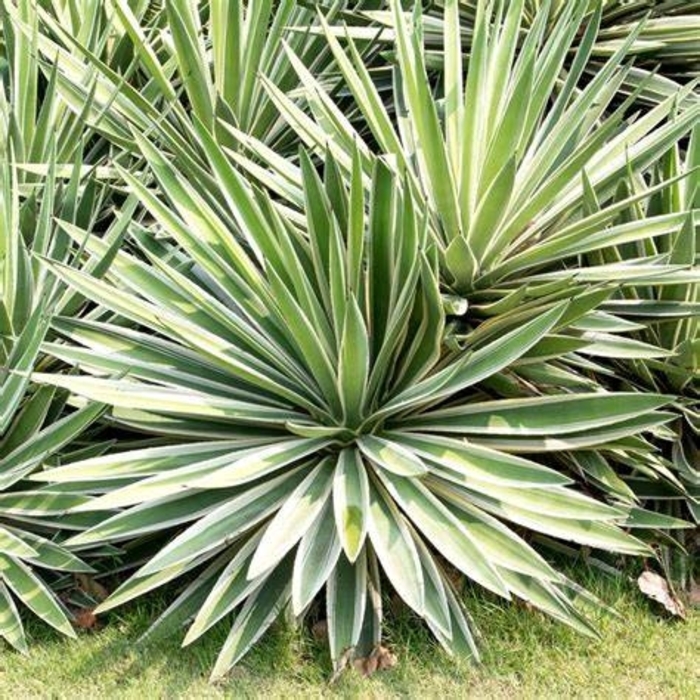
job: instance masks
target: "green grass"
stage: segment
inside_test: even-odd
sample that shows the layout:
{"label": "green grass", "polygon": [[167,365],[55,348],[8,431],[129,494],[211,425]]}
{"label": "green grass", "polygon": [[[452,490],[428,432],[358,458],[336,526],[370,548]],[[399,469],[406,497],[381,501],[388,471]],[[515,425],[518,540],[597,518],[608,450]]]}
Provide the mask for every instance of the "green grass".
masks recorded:
{"label": "green grass", "polygon": [[546,698],[700,698],[700,611],[694,610],[685,624],[664,618],[637,592],[631,579],[610,580],[592,577],[587,585],[622,614],[621,618],[595,614],[602,637],[598,641],[581,636],[539,614],[515,605],[503,605],[481,594],[469,595],[469,608],[482,634],[483,663],[480,667],[447,657],[431,640],[421,623],[407,614],[390,621],[386,642],[400,658],[396,667],[365,680],[350,672],[332,687],[327,685],[330,669],[326,650],[306,633],[278,627],[261,642],[222,685],[209,686],[207,676],[226,631],[215,628],[203,642],[181,651],[175,638],[140,649],[133,644],[159,607],[158,602],[143,603],[110,615],[101,631],[81,634],[79,641],[63,640],[34,625],[30,626],[33,642],[27,658],[4,649],[0,659],[0,697],[101,698],[294,698],[335,697],[389,698],[393,697]]}

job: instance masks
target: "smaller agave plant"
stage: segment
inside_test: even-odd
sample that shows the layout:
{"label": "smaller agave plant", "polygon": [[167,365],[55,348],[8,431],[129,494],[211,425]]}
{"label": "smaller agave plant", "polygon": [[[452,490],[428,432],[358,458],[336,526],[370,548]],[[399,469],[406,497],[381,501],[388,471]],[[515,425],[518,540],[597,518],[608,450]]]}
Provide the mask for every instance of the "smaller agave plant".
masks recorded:
{"label": "smaller agave plant", "polygon": [[[678,144],[667,152],[656,168],[651,181],[661,182],[669,175],[684,174],[684,178],[653,194],[645,204],[628,208],[620,215],[628,222],[638,221],[645,216],[682,213],[686,217],[684,225],[671,238],[647,242],[646,251],[657,262],[677,269],[672,279],[664,280],[653,274],[646,279],[647,285],[640,287],[622,287],[607,303],[608,310],[627,322],[636,324],[636,342],[642,341],[648,349],[656,345],[665,355],[618,358],[614,363],[615,381],[635,390],[673,393],[677,397],[672,406],[677,416],[670,439],[661,443],[663,449],[638,461],[634,470],[625,479],[631,495],[654,505],[653,525],[666,530],[672,520],[661,518],[662,514],[689,519],[700,524],[700,478],[697,434],[700,423],[700,334],[700,271],[697,266],[699,225],[693,215],[700,207],[700,126],[696,125],[684,148]],[[688,585],[692,579],[697,547],[694,531],[678,534],[687,549],[667,550],[666,560],[673,562],[669,572],[680,585]],[[612,248],[601,252],[598,262],[616,266],[622,257],[632,258],[636,248]],[[649,185],[641,178],[634,178],[618,193],[622,199],[631,192],[645,191]]]}
{"label": "smaller agave plant", "polygon": [[[0,265],[0,637],[17,650],[26,652],[27,642],[20,611],[24,606],[50,626],[69,636],[75,636],[69,611],[57,590],[71,588],[74,575],[88,574],[94,570],[63,544],[68,530],[82,529],[94,519],[90,516],[66,516],[66,509],[84,502],[87,498],[29,482],[26,478],[44,464],[54,464],[67,456],[99,454],[103,447],[100,443],[86,448],[77,441],[105,410],[96,403],[75,410],[66,403],[68,392],[30,382],[30,374],[36,369],[48,369],[56,362],[44,355],[42,343],[51,336],[50,317],[60,309],[64,315],[83,313],[84,302],[58,282],[39,261],[43,255],[69,263],[73,261],[70,238],[56,227],[52,218],[57,215],[91,231],[109,202],[110,189],[83,170],[91,160],[76,134],[83,124],[57,100],[56,74],[43,76],[37,56],[37,20],[31,2],[19,2],[16,9],[29,35],[14,30],[9,21],[9,3],[0,2]],[[118,246],[123,232],[110,228],[104,239],[110,246]],[[97,274],[100,270],[90,263],[85,272]]]}
{"label": "smaller agave plant", "polygon": [[[679,86],[695,79],[700,75],[700,47],[696,38],[700,29],[700,3],[695,0],[596,0],[573,2],[558,0],[515,0],[511,2],[490,2],[495,14],[504,14],[518,4],[522,7],[522,27],[519,33],[519,42],[524,43],[530,31],[535,30],[542,20],[546,21],[546,31],[549,36],[555,32],[557,22],[572,10],[583,18],[600,13],[600,31],[592,48],[592,64],[586,69],[589,75],[594,76],[603,65],[627,40],[629,36],[641,29],[630,47],[630,53],[635,59],[635,64],[623,81],[622,88],[625,93],[634,92],[636,101],[654,104],[677,92]],[[471,49],[479,14],[479,0],[436,0],[423,9],[421,30],[425,40],[425,59],[429,67],[441,71],[446,69],[444,25],[444,10],[448,8],[459,14],[462,26],[460,33],[465,46],[465,57]],[[386,44],[393,42],[395,25],[391,11],[384,8],[368,10],[348,6],[342,17],[353,19],[348,27],[333,26],[333,31],[340,37],[350,36],[361,43],[370,39]],[[564,79],[575,62],[576,51],[571,51],[562,75]],[[580,31],[575,40],[579,46],[585,43],[584,33]]]}
{"label": "smaller agave plant", "polygon": [[[63,290],[37,259],[47,254],[67,262],[72,258],[70,239],[56,228],[51,217],[59,213],[89,227],[89,217],[76,206],[82,200],[75,196],[82,185],[79,168],[74,171],[65,189],[56,177],[56,163],[48,158],[44,175],[22,173],[12,148],[21,145],[19,114],[4,102],[4,86],[0,83],[0,278],[0,636],[18,651],[27,651],[27,642],[17,603],[21,602],[42,620],[68,636],[75,636],[68,611],[53,589],[57,583],[94,570],[60,543],[65,528],[85,526],[85,516],[75,519],[64,517],[66,509],[84,502],[85,498],[28,483],[27,476],[45,464],[57,459],[104,411],[97,403],[75,411],[66,405],[67,392],[33,384],[29,376],[34,369],[48,366],[41,345],[50,333],[51,314],[59,307],[69,314],[74,295]],[[4,150],[8,131],[14,133],[14,145]],[[86,186],[91,203],[96,190]]]}
{"label": "smaller agave plant", "polygon": [[[518,38],[527,21],[523,0],[510,3],[478,2],[470,57],[465,71],[462,50],[463,21],[457,0],[446,1],[442,15],[444,70],[437,78],[426,62],[421,3],[416,3],[413,14],[404,13],[401,2],[390,0],[395,57],[392,94],[381,94],[349,29],[338,38],[338,29],[319,19],[347,88],[367,124],[360,130],[344,116],[344,110],[290,48],[286,53],[301,77],[303,102],[283,93],[270,80],[262,79],[284,118],[306,146],[319,157],[329,149],[347,175],[353,148],[361,152],[366,176],[377,151],[389,157],[388,162],[405,173],[413,196],[430,215],[427,222],[438,256],[442,287],[467,299],[481,316],[566,294],[571,284],[599,285],[611,282],[611,268],[594,266],[595,255],[603,248],[637,242],[641,249],[632,260],[620,259],[618,273],[630,281],[644,264],[659,264],[643,254],[645,240],[665,239],[678,232],[686,218],[685,212],[649,213],[634,223],[620,222],[619,215],[670,184],[662,181],[623,200],[615,199],[619,184],[631,174],[644,178],[668,149],[690,133],[700,114],[691,86],[675,91],[652,109],[630,116],[634,98],[619,100],[623,85],[630,72],[632,33],[589,81],[586,77],[601,22],[601,9],[589,15],[585,3],[568,3],[549,32],[547,11],[540,11],[521,46]],[[295,209],[304,206],[295,169],[252,136],[226,128],[242,144],[235,160],[255,179]],[[671,278],[673,270],[659,270]]]}
{"label": "smaller agave plant", "polygon": [[[408,182],[380,160],[375,161],[368,189],[358,152],[346,186],[335,161],[327,156],[322,176],[308,156],[301,152],[304,221],[301,230],[268,196],[245,183],[208,129],[197,127],[211,172],[211,205],[188,185],[188,173],[177,170],[147,139],[134,137],[156,178],[157,190],[124,171],[123,179],[156,220],[153,227],[130,226],[131,253],[122,248],[101,280],[58,262],[50,266],[58,277],[114,315],[114,321],[57,318],[54,328],[66,341],[48,344],[46,350],[83,373],[34,375],[38,382],[71,390],[77,403],[87,400],[110,404],[112,420],[161,437],[162,444],[82,460],[32,475],[72,493],[97,496],[75,511],[105,512],[101,523],[71,538],[72,547],[158,537],[167,542],[97,609],[103,612],[187,574],[185,588],[148,632],[147,637],[188,625],[184,643],[192,643],[225,617],[233,622],[211,676],[225,674],[288,606],[298,619],[315,610],[326,617],[331,654],[336,670],[369,653],[382,637],[382,592],[392,588],[449,651],[477,655],[470,624],[453,581],[455,570],[505,599],[521,598],[587,634],[594,631],[572,600],[581,589],[556,570],[526,541],[529,530],[599,548],[634,554],[649,553],[648,547],[619,528],[626,511],[574,491],[567,476],[547,465],[509,452],[511,441],[555,449],[614,441],[668,421],[665,395],[593,392],[493,401],[481,382],[510,368],[553,331],[577,316],[568,301],[549,304],[490,340],[451,348],[443,343],[447,318],[439,288],[438,261],[424,212],[415,207]],[[106,242],[67,223],[62,226],[91,258],[102,259]]]}

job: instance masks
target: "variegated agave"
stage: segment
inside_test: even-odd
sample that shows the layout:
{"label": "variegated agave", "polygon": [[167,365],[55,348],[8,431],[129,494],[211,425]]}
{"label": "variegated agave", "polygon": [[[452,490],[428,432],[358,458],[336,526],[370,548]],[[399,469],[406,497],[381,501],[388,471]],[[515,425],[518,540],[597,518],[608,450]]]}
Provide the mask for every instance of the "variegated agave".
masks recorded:
{"label": "variegated agave", "polygon": [[[575,2],[564,0],[524,0],[518,3],[498,1],[490,3],[497,15],[502,15],[516,4],[522,7],[522,27],[519,40],[524,42],[530,29],[545,21],[547,34],[551,32],[561,18],[572,11],[582,17],[599,13],[601,29],[592,47],[591,62],[586,71],[589,76],[594,76],[608,58],[614,54],[633,33],[638,32],[630,46],[630,53],[635,59],[634,65],[622,81],[621,89],[626,93],[634,93],[638,103],[655,104],[676,93],[680,85],[698,78],[700,74],[700,49],[696,37],[700,29],[700,4],[695,0],[595,0]],[[467,61],[478,20],[479,0],[436,0],[422,6],[421,27],[425,43],[424,57],[428,66],[439,71],[445,70],[444,9],[450,7],[461,17],[461,36]],[[348,7],[342,18],[352,18],[351,26],[344,28],[337,24],[333,28],[338,38],[348,34],[358,41],[374,40],[388,45],[393,41],[396,25],[387,1],[370,8]],[[564,76],[576,62],[577,51],[571,51],[566,63]],[[586,43],[582,31],[576,38],[579,47]],[[403,7],[407,11],[412,8],[404,2]]]}
{"label": "variegated agave", "polygon": [[[460,342],[462,332],[494,337],[508,324],[526,318],[544,303],[573,296],[589,311],[539,347],[540,363],[519,366],[515,382],[492,377],[489,388],[506,397],[560,392],[562,387],[584,389],[597,382],[616,384],[614,373],[642,372],[657,362],[669,371],[677,365],[673,352],[689,354],[695,326],[689,319],[680,324],[689,342],[673,347],[639,323],[663,318],[667,330],[670,307],[635,301],[650,296],[687,298],[677,312],[686,318],[698,312],[691,303],[699,278],[694,247],[676,244],[693,238],[700,219],[692,198],[696,177],[691,168],[661,167],[669,152],[679,153],[700,114],[695,88],[675,89],[653,108],[634,112],[635,99],[620,100],[634,71],[632,63],[639,35],[632,31],[602,66],[599,62],[598,43],[613,3],[544,3],[476,3],[477,12],[467,11],[466,3],[449,0],[423,11],[417,2],[411,15],[399,2],[389,2],[390,10],[366,15],[392,29],[381,36],[395,46],[393,98],[380,93],[357,48],[369,36],[364,28],[335,26],[320,21],[339,68],[368,126],[356,131],[331,93],[288,51],[302,81],[305,104],[282,93],[268,82],[268,89],[298,137],[319,155],[329,149],[347,173],[355,147],[361,152],[366,171],[378,150],[388,155],[397,169],[408,172],[414,196],[431,214],[428,226],[438,251],[442,288],[456,293],[455,310],[468,299],[470,314],[451,320],[451,341]],[[616,497],[635,503],[635,493],[619,478],[652,473],[663,480],[670,473],[656,444],[634,442],[604,450],[571,452],[564,457],[573,471]],[[246,155],[236,154],[240,166],[294,209],[304,207],[297,169],[272,157],[254,137],[236,134]],[[655,384],[672,393],[691,380],[690,364],[676,370],[677,384]],[[682,521],[642,518],[649,527],[680,527]],[[440,72],[432,71],[431,48],[439,42]],[[462,61],[468,43],[469,61]],[[477,318],[487,321],[475,329]]]}
{"label": "variegated agave", "polygon": [[[363,53],[378,27],[349,43],[333,9],[324,22],[292,0],[251,2],[84,3],[73,13],[66,3],[1,2],[11,63],[13,84],[11,163],[3,171],[2,325],[4,437],[0,450],[2,562],[0,633],[21,649],[24,643],[11,589],[50,622],[69,632],[64,612],[26,565],[80,570],[74,554],[105,543],[143,544],[149,558],[100,608],[106,610],[182,577],[183,590],[149,632],[149,637],[187,624],[186,644],[233,614],[233,625],[212,675],[225,674],[288,606],[296,617],[326,615],[332,659],[338,670],[381,640],[382,591],[392,587],[450,651],[477,654],[455,580],[455,570],[504,598],[519,597],[586,633],[594,632],[573,600],[585,592],[545,560],[533,542],[570,542],[626,553],[651,552],[618,526],[684,524],[640,510],[614,468],[664,467],[649,437],[668,437],[672,383],[630,379],[629,362],[670,356],[652,332],[640,342],[615,335],[646,330],[625,318],[638,291],[693,304],[682,285],[697,281],[693,251],[669,251],[696,226],[693,202],[658,208],[652,203],[680,186],[677,171],[661,162],[699,118],[692,85],[635,118],[615,100],[635,75],[627,62],[640,33],[613,47],[612,56],[588,85],[581,79],[600,54],[598,28],[611,4],[555,3],[553,15],[533,11],[539,2],[479,3],[476,15],[455,0],[439,4],[439,40],[445,46],[436,83],[418,2],[412,20],[397,1],[389,4],[396,49],[394,102],[385,107],[382,76],[368,70]],[[56,469],[53,454],[104,409],[110,422],[150,435],[139,448],[104,454],[96,441]],[[111,210],[107,233],[95,234],[97,180],[81,176],[107,153],[132,172],[102,167],[103,177],[123,176],[131,195]],[[54,533],[59,524],[85,530],[60,546],[35,534]],[[348,95],[328,68],[331,53],[358,109],[347,119]],[[568,477],[578,473],[605,502],[577,493]],[[92,145],[85,162],[74,135],[85,131]],[[625,382],[610,376],[610,361],[625,360]],[[461,37],[473,43],[465,79]],[[35,129],[37,83],[45,99]],[[312,153],[286,158],[300,140]],[[39,289],[30,305],[19,289]],[[67,181],[66,203],[52,192]],[[51,274],[73,288],[64,294]]]}
{"label": "variegated agave", "polygon": [[[268,81],[267,89],[301,141],[320,156],[328,148],[347,173],[352,149],[359,148],[367,170],[376,151],[390,156],[397,168],[408,172],[412,194],[430,212],[429,225],[438,253],[443,287],[465,296],[486,316],[557,293],[554,284],[606,283],[615,275],[631,284],[648,270],[643,251],[613,267],[590,268],[598,250],[627,243],[672,235],[683,225],[684,213],[647,217],[631,226],[618,223],[621,210],[651,196],[652,190],[613,202],[619,183],[632,173],[641,177],[680,139],[687,135],[700,116],[700,102],[690,98],[691,86],[677,92],[641,115],[630,116],[631,102],[615,103],[628,72],[633,32],[591,80],[582,80],[599,32],[600,12],[588,18],[585,3],[569,3],[550,31],[547,12],[538,14],[520,49],[516,38],[527,19],[523,0],[504,5],[480,2],[473,30],[473,44],[466,72],[463,67],[459,2],[444,2],[443,29],[445,72],[435,81],[426,63],[419,2],[412,18],[397,0],[390,1],[396,53],[393,97],[387,106],[368,73],[349,31],[341,40],[336,29],[321,22],[339,69],[363,116],[372,138],[355,129],[324,87],[289,49],[288,58],[300,73],[307,110]],[[254,137],[231,130],[254,161],[237,158],[252,176],[294,206],[303,206],[294,169],[274,158]],[[564,82],[559,78],[571,51],[576,56]],[[669,183],[659,182],[654,192]]]}
{"label": "variegated agave", "polygon": [[[626,221],[635,222],[649,215],[686,213],[686,222],[672,237],[648,243],[647,250],[657,261],[676,266],[680,271],[675,284],[655,285],[653,277],[641,288],[621,288],[611,301],[611,310],[626,317],[629,323],[636,323],[636,339],[665,350],[665,357],[614,360],[615,383],[639,391],[669,392],[677,396],[673,406],[677,416],[672,432],[656,454],[642,456],[630,466],[636,467],[625,479],[628,495],[646,502],[656,511],[700,523],[700,454],[697,443],[697,435],[700,424],[700,284],[697,277],[698,241],[699,229],[690,212],[700,207],[700,127],[697,123],[684,149],[677,145],[668,151],[657,165],[651,182],[661,181],[670,174],[682,173],[686,176],[652,195],[645,204],[629,208],[622,213]],[[677,533],[688,550],[666,548],[664,560],[672,563],[668,572],[680,586],[689,586],[697,565],[697,545],[694,531]],[[642,191],[649,187],[643,178],[632,179],[629,188],[621,188],[620,198],[628,196],[629,190]],[[603,261],[615,262],[628,252],[622,248],[605,251]],[[661,520],[656,525],[664,528]]]}
{"label": "variegated agave", "polygon": [[[42,352],[42,344],[50,335],[50,317],[58,308],[66,315],[82,311],[83,301],[64,289],[43,266],[39,258],[47,255],[68,263],[73,259],[69,237],[54,225],[54,215],[91,230],[109,200],[109,189],[92,177],[85,177],[86,155],[75,133],[83,128],[78,118],[55,101],[55,80],[42,84],[33,41],[13,32],[4,12],[0,10],[7,70],[0,71],[0,636],[19,651],[27,651],[27,642],[17,602],[66,635],[75,636],[67,609],[55,592],[56,584],[71,584],[71,574],[89,572],[93,569],[62,545],[66,529],[82,529],[91,519],[65,517],[65,510],[87,499],[26,482],[26,477],[44,464],[54,463],[68,454],[98,454],[102,448],[98,443],[79,451],[75,441],[103,412],[96,403],[76,411],[66,405],[67,392],[31,383],[29,375],[37,367],[49,368],[51,363]],[[111,228],[105,242],[118,247],[121,233]],[[31,23],[31,15],[25,5],[22,18]]]}
{"label": "variegated agave", "polygon": [[[407,181],[376,160],[368,189],[357,152],[348,187],[343,184],[337,163],[328,156],[321,179],[309,157],[301,153],[307,236],[281,214],[276,203],[244,182],[208,130],[198,129],[216,187],[217,210],[205,202],[164,156],[142,137],[136,139],[156,178],[159,189],[151,189],[125,171],[122,177],[155,218],[154,227],[130,226],[131,242],[141,253],[118,252],[103,281],[59,263],[50,266],[61,279],[120,318],[119,322],[57,319],[54,327],[68,342],[49,344],[46,351],[83,371],[79,374],[35,376],[38,381],[72,390],[77,399],[110,403],[113,420],[163,437],[164,444],[80,461],[32,476],[78,494],[98,494],[77,511],[108,511],[101,523],[71,539],[75,547],[160,534],[173,537],[100,606],[105,611],[188,573],[194,576],[148,634],[187,624],[186,645],[233,612],[233,624],[212,674],[217,678],[237,662],[289,604],[295,616],[304,616],[324,586],[331,656],[337,669],[380,642],[382,589],[389,585],[426,622],[446,649],[476,654],[470,626],[448,572],[454,569],[504,598],[519,597],[586,633],[593,630],[572,601],[578,586],[553,569],[514,527],[617,552],[644,553],[647,547],[618,528],[626,512],[575,491],[566,476],[545,464],[510,453],[525,441],[544,450],[571,449],[621,439],[667,421],[664,395],[591,392],[516,400],[492,400],[481,381],[512,368],[552,332],[572,322],[580,311],[567,301],[548,304],[491,340],[449,348],[442,345],[446,316],[438,286],[437,259],[423,213],[415,208]],[[107,250],[105,242],[67,223],[64,227],[91,259],[100,260]]]}

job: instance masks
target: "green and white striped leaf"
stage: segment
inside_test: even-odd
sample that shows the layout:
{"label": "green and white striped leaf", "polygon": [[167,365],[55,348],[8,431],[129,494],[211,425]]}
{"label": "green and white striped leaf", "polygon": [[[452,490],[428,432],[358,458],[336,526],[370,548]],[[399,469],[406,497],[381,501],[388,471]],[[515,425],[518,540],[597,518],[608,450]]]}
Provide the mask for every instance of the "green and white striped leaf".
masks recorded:
{"label": "green and white striped leaf", "polygon": [[335,472],[333,486],[333,504],[335,520],[335,526],[346,557],[353,564],[362,550],[367,535],[370,497],[369,481],[364,464],[357,450],[345,449],[340,452]]}
{"label": "green and white striped leaf", "polygon": [[248,574],[251,579],[257,578],[274,567],[307,532],[330,498],[334,477],[333,461],[329,458],[323,460],[311,470],[298,487],[286,498],[283,506],[268,525],[252,560]]}

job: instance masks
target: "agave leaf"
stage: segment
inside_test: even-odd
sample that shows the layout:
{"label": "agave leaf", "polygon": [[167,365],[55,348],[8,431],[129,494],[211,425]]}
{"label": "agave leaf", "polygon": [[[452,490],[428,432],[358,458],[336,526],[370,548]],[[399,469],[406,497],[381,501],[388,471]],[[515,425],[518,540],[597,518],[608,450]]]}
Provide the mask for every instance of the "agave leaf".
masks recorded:
{"label": "agave leaf", "polygon": [[204,123],[211,123],[213,118],[213,90],[205,47],[196,4],[188,1],[178,3],[167,3],[166,8],[175,49],[174,54],[178,62],[181,77],[195,113]]}
{"label": "agave leaf", "polygon": [[570,479],[564,475],[534,462],[452,438],[405,432],[405,433],[389,433],[399,444],[403,444],[415,451],[431,463],[459,474],[462,479],[474,479],[479,482],[483,482],[506,485],[517,488],[528,488],[570,483]]}
{"label": "agave leaf", "polygon": [[[36,481],[50,481],[56,483],[69,483],[92,478],[101,480],[120,479],[139,476],[150,477],[185,466],[210,459],[222,458],[247,446],[237,441],[222,441],[213,442],[192,442],[183,444],[141,448],[131,451],[127,454],[117,452],[90,458],[34,474],[31,478]],[[256,446],[256,441],[246,447]]]}
{"label": "agave leaf", "polygon": [[452,631],[448,598],[440,569],[420,536],[415,531],[413,535],[418,551],[423,569],[423,576],[425,587],[425,618],[431,626],[437,629],[449,639],[452,635]]}
{"label": "agave leaf", "polygon": [[50,387],[41,387],[32,395],[26,399],[14,418],[12,428],[8,430],[6,435],[0,444],[0,459],[4,458],[22,444],[28,440],[41,428],[48,414],[55,391]]}
{"label": "agave leaf", "polygon": [[22,517],[30,517],[59,516],[64,514],[69,510],[86,503],[87,497],[80,494],[53,492],[47,490],[33,491],[26,490],[18,492],[0,493],[0,506],[7,517],[17,516]]}
{"label": "agave leaf", "polygon": [[329,500],[332,488],[334,472],[331,458],[322,461],[308,474],[294,492],[289,495],[283,506],[269,524],[251,562],[248,574],[249,579],[257,578],[274,567],[291,548],[306,534]]}
{"label": "agave leaf", "polygon": [[409,449],[380,437],[370,436],[362,436],[358,441],[358,446],[367,459],[378,466],[400,476],[409,477],[414,477],[426,474],[428,469],[419,457]]}
{"label": "agave leaf", "polygon": [[328,498],[323,508],[300,542],[295,559],[292,581],[292,608],[295,615],[300,615],[308,606],[327,581],[336,565],[342,550],[341,542],[334,521],[333,502]]}
{"label": "agave leaf", "polygon": [[274,424],[280,421],[293,420],[300,415],[290,411],[280,410],[220,397],[214,397],[198,392],[185,393],[174,389],[125,380],[72,377],[35,373],[33,377],[35,381],[70,389],[94,401],[132,408],[151,408],[175,415],[198,417],[226,418],[244,422],[263,423],[270,421]]}
{"label": "agave leaf", "polygon": [[0,412],[0,433],[4,433],[11,421],[28,386],[31,371],[34,366],[50,320],[42,306],[37,306],[14,345],[12,354],[8,359],[7,368],[3,367],[2,377],[3,381],[0,387],[0,401],[2,405]]}
{"label": "agave leaf", "polygon": [[479,654],[474,636],[470,627],[470,623],[460,596],[456,595],[452,588],[452,584],[444,579],[444,588],[449,608],[451,635],[447,635],[428,618],[428,624],[442,646],[451,654],[466,657],[470,657],[477,661],[479,660]]}
{"label": "agave leaf", "polygon": [[449,165],[448,155],[434,102],[430,94],[422,51],[415,31],[411,29],[399,4],[391,1],[396,37],[397,54],[403,70],[404,89],[413,118],[417,142],[421,144],[421,150],[416,154],[420,168],[426,172],[426,181],[432,192],[436,206],[442,213],[445,219],[445,229],[449,232],[458,232],[460,227],[457,199],[457,191],[453,173]]}
{"label": "agave leaf", "polygon": [[442,432],[459,431],[463,434],[506,435],[544,435],[553,436],[582,432],[632,418],[666,405],[673,397],[641,393],[599,393],[503,400],[472,404],[453,409],[429,412],[420,417],[419,427],[422,431],[433,427]]}
{"label": "agave leaf", "polygon": [[4,583],[23,603],[45,622],[67,636],[75,638],[75,633],[65,613],[44,583],[22,561],[11,556],[0,555],[0,570]]}
{"label": "agave leaf", "polygon": [[224,552],[207,566],[182,592],[154,622],[139,640],[143,642],[158,640],[182,627],[197,613],[210,590],[210,585],[213,580],[230,559],[230,552]]}
{"label": "agave leaf", "polygon": [[0,554],[5,555],[25,558],[38,556],[38,553],[28,544],[8,530],[4,528],[0,528]]}
{"label": "agave leaf", "polygon": [[345,665],[348,652],[353,653],[360,639],[367,603],[367,561],[364,549],[353,564],[341,555],[327,585],[328,633],[331,657],[337,671]]}
{"label": "agave leaf", "polygon": [[350,426],[359,424],[362,418],[369,372],[369,338],[357,300],[353,297],[347,305],[339,356],[338,380],[340,393],[343,398],[343,409],[346,423]]}
{"label": "agave leaf", "polygon": [[437,483],[431,483],[431,489],[438,493],[458,508],[465,502],[475,505],[495,515],[554,537],[608,550],[617,550],[632,554],[642,554],[648,551],[648,547],[638,540],[624,533],[613,525],[603,522],[590,522],[584,526],[576,519],[562,519],[543,514],[526,511],[515,506],[502,504],[495,498],[470,491],[468,497],[463,493]]}
{"label": "agave leaf", "polygon": [[258,448],[253,448],[236,460],[209,475],[197,478],[190,482],[191,486],[197,488],[223,488],[253,481],[261,475],[271,473],[296,462],[307,456],[320,452],[329,442],[324,439],[301,439],[281,442],[268,447]]}
{"label": "agave leaf", "polygon": [[64,417],[39,432],[34,434],[31,439],[20,446],[0,461],[2,472],[0,476],[0,489],[11,485],[35,469],[42,459],[56,452],[71,441],[104,413],[105,407],[100,404],[92,404]]}
{"label": "agave leaf", "polygon": [[[72,537],[69,541],[71,546],[80,547],[104,542],[124,540],[190,522],[204,516],[229,499],[230,493],[218,491],[200,492],[195,491],[184,495],[178,492],[167,496],[150,500],[127,510],[119,511],[115,514],[100,520],[97,524]],[[98,507],[96,503],[92,507]]]}
{"label": "agave leaf", "polygon": [[156,54],[148,40],[140,24],[139,19],[124,0],[112,0],[110,3],[130,37],[140,56],[147,70],[157,83],[159,88],[167,99],[172,100],[177,96]]}
{"label": "agave leaf", "polygon": [[567,624],[586,636],[596,638],[600,635],[585,618],[552,583],[543,583],[531,577],[511,571],[504,571],[502,574],[510,589],[514,593],[520,598],[547,612],[551,616]]}
{"label": "agave leaf", "polygon": [[478,548],[490,562],[497,567],[498,573],[505,569],[523,573],[537,578],[542,581],[554,580],[559,576],[536,550],[497,519],[477,507],[461,502],[459,509],[450,506],[451,511],[468,533]]}
{"label": "agave leaf", "polygon": [[344,449],[339,455],[333,483],[333,503],[336,529],[346,557],[350,563],[354,563],[362,550],[366,537],[368,525],[369,499],[369,482],[365,468],[359,453],[355,450]]}
{"label": "agave leaf", "polygon": [[382,416],[387,413],[419,405],[428,401],[436,401],[443,397],[468,387],[494,374],[521,356],[541,339],[557,322],[565,308],[565,304],[556,306],[523,326],[512,331],[482,350],[476,351],[473,355],[467,356],[448,368],[421,382],[417,383],[392,399],[378,415]]}
{"label": "agave leaf", "polygon": [[202,556],[163,569],[154,573],[143,575],[139,572],[121,585],[94,609],[99,614],[114,608],[169,582],[200,565],[213,555],[208,552]]}
{"label": "agave leaf", "polygon": [[251,528],[275,511],[300,480],[301,473],[299,469],[266,483],[247,490],[239,496],[231,498],[189,527],[147,563],[142,570],[143,574],[156,572],[178,563],[190,560],[204,553],[215,549],[224,542],[231,541]]}
{"label": "agave leaf", "polygon": [[75,573],[94,573],[94,568],[87,564],[66,547],[38,535],[9,526],[8,529],[33,548],[37,554],[27,559],[31,565],[42,568]]}
{"label": "agave leaf", "polygon": [[273,569],[262,585],[250,596],[237,616],[225,643],[220,652],[211,675],[212,680],[221,677],[242,657],[275,620],[291,595],[291,562],[288,557],[286,564]]}
{"label": "agave leaf", "polygon": [[593,447],[614,446],[626,437],[657,428],[674,419],[674,414],[670,412],[658,412],[606,425],[600,428],[580,433],[573,433],[557,438],[532,438],[511,437],[504,439],[485,437],[475,438],[475,442],[486,447],[515,453],[542,452],[565,450],[579,450]]}
{"label": "agave leaf", "polygon": [[[387,474],[381,474],[382,481],[400,506],[416,526],[439,550],[443,556],[461,571],[485,587],[507,598],[508,594],[496,571],[478,549],[468,533],[445,505],[424,486],[414,480],[398,480]],[[448,536],[439,536],[440,531],[448,531]]]}
{"label": "agave leaf", "polygon": [[258,530],[241,546],[222,571],[206,599],[202,604],[183,641],[183,646],[190,644],[212,627],[215,623],[237,607],[251,593],[260,587],[263,577],[252,578],[248,574],[252,558],[260,543],[263,534],[263,530]]}
{"label": "agave leaf", "polygon": [[382,567],[397,592],[402,598],[417,614],[422,615],[424,607],[424,585],[421,565],[415,543],[404,518],[393,501],[375,483],[370,486],[370,503],[368,517],[368,535]]}
{"label": "agave leaf", "polygon": [[0,581],[0,635],[14,648],[18,651],[26,654],[28,651],[22,622],[18,611],[12,596],[4,583]]}

